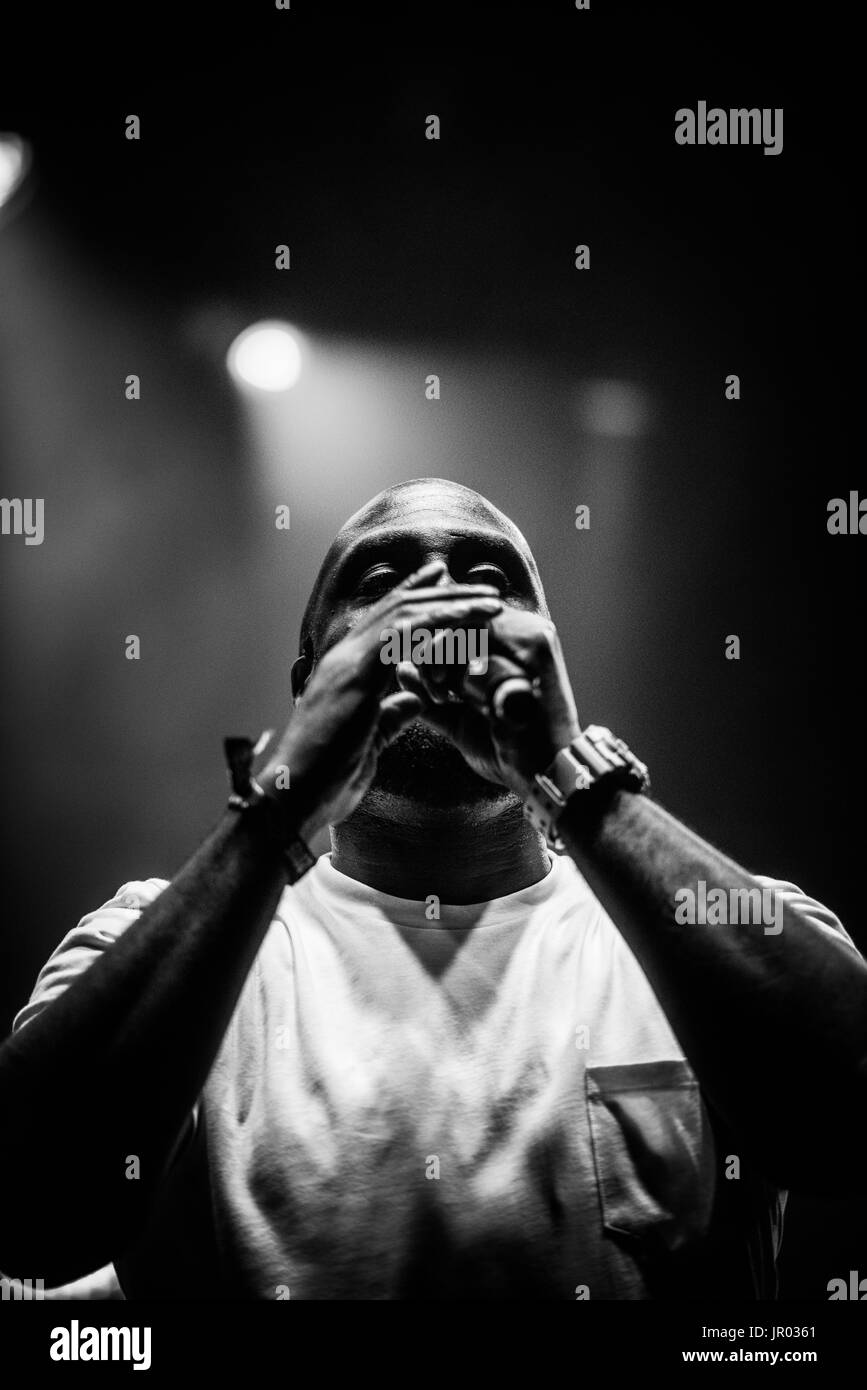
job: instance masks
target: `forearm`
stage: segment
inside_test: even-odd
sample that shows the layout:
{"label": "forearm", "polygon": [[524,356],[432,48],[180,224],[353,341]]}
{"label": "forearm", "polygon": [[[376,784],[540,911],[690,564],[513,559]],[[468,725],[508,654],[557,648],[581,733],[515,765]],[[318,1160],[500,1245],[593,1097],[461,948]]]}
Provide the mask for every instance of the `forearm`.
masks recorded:
{"label": "forearm", "polygon": [[[249,970],[285,883],[280,855],[256,808],[242,815],[229,814],[141,917],[60,996],[0,1048],[0,1113],[4,1137],[0,1152],[0,1267],[9,1272],[33,1267],[64,1280],[106,1263],[142,1215],[213,1062]],[[62,1187],[75,1201],[52,1202],[49,1195],[57,1186],[58,1162],[63,1166]],[[140,1158],[140,1180],[125,1179],[126,1159],[131,1154]]]}
{"label": "forearm", "polygon": [[[558,829],[578,867],[639,960],[705,1092],[722,1117],[771,1176],[790,1185],[817,1189],[863,1184],[867,1151],[867,966],[845,943],[832,940],[798,911],[780,902],[781,919],[768,931],[764,924],[701,925],[676,922],[677,892],[705,883],[706,891],[761,888],[754,878],[647,798],[631,792],[619,792],[590,832],[578,830],[567,806]],[[580,796],[572,803],[580,815]]]}

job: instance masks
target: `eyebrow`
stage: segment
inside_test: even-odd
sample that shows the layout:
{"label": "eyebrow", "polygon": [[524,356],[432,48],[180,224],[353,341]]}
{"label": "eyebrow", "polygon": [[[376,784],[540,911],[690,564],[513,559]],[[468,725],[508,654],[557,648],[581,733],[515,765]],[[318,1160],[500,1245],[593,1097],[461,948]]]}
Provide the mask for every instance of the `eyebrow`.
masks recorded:
{"label": "eyebrow", "polygon": [[[376,531],[366,533],[351,543],[334,572],[329,587],[335,594],[346,588],[360,576],[366,564],[375,559],[390,559],[411,568],[416,560],[420,561],[425,539],[416,532],[383,527]],[[451,536],[449,548],[458,559],[469,553],[491,554],[504,562],[509,579],[519,579],[532,586],[532,573],[524,555],[508,536],[494,530],[482,529]]]}

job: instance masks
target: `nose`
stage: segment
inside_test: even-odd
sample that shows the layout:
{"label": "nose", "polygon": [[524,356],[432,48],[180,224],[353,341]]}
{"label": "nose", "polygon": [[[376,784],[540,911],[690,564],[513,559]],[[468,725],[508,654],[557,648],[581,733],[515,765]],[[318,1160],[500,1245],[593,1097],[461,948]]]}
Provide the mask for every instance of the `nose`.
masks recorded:
{"label": "nose", "polygon": [[430,556],[431,560],[438,559],[446,566],[437,580],[435,587],[443,587],[454,586],[456,582],[451,575],[448,568],[448,560],[446,556],[443,555],[439,556]]}

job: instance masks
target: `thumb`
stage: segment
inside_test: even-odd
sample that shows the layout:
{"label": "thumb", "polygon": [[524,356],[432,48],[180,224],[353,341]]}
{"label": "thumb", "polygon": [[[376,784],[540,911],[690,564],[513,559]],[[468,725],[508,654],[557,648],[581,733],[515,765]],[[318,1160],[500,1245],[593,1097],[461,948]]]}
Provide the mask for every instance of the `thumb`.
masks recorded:
{"label": "thumb", "polygon": [[401,729],[423,710],[423,702],[417,695],[403,691],[385,697],[380,703],[380,712],[375,737],[375,744],[377,753],[391,741]]}

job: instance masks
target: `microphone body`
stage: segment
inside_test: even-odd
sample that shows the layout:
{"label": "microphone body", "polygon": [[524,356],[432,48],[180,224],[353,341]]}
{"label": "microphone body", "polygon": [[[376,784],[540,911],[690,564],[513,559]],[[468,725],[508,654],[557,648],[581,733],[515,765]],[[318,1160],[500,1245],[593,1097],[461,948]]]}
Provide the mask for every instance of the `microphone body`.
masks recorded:
{"label": "microphone body", "polygon": [[502,656],[495,656],[487,659],[484,671],[480,669],[482,662],[472,661],[461,673],[459,691],[463,692],[466,680],[472,678],[475,690],[481,685],[487,700],[488,706],[495,717],[517,728],[527,725],[531,720],[537,701],[537,696],[532,684],[517,664]]}
{"label": "microphone body", "polygon": [[478,706],[481,698],[490,714],[516,728],[524,727],[531,722],[538,699],[535,687],[520,666],[508,658],[499,654],[490,656],[486,654],[472,657],[465,663],[447,664],[440,669],[445,673],[442,692],[446,699]]}
{"label": "microphone body", "polygon": [[507,676],[495,686],[493,693],[488,699],[494,716],[518,727],[526,725],[529,721],[536,703],[536,696],[532,686],[525,676]]}

